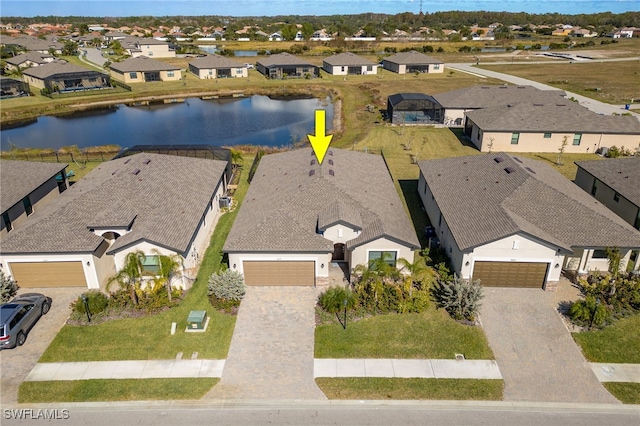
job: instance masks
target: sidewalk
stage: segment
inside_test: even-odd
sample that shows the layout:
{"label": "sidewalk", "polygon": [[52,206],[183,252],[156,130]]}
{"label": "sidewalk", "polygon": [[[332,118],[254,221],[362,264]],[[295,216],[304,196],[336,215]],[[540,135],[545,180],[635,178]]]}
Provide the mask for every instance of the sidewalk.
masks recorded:
{"label": "sidewalk", "polygon": [[455,360],[435,359],[431,360],[411,359],[315,359],[314,366],[314,377],[377,377],[400,378],[445,378],[468,379],[503,379],[497,364],[494,360]]}

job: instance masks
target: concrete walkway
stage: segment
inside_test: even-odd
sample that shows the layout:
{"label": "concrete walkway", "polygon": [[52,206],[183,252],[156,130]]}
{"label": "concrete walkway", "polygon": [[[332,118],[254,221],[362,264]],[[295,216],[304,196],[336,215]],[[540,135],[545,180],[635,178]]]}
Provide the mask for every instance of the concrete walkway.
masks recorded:
{"label": "concrete walkway", "polygon": [[208,399],[327,399],[314,381],[314,353],[315,307],[320,290],[312,287],[248,287],[239,311],[225,367],[220,382],[203,398]]}
{"label": "concrete walkway", "polygon": [[442,360],[436,359],[432,360],[412,359],[315,359],[314,376],[334,378],[341,377],[375,377],[398,378],[445,378],[468,379],[503,379],[497,364],[494,360]]}

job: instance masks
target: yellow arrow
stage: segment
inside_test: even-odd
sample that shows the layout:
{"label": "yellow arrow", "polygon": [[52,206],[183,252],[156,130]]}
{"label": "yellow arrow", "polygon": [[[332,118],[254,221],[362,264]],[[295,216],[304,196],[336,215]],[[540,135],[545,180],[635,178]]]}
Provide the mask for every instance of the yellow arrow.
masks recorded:
{"label": "yellow arrow", "polygon": [[324,158],[332,139],[333,135],[325,135],[325,110],[315,110],[315,135],[308,134],[308,137],[319,164],[322,164]]}

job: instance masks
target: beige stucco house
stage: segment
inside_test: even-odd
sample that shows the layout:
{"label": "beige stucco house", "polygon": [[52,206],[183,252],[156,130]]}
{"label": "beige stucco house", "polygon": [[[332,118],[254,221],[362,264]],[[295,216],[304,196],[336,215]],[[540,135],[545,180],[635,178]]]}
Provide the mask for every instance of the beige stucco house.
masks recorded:
{"label": "beige stucco house", "polygon": [[248,77],[248,69],[245,65],[220,55],[208,55],[194,59],[189,62],[189,71],[201,79],[230,78],[244,78]]}
{"label": "beige stucco house", "polygon": [[80,91],[84,90],[103,89],[110,88],[109,76],[103,73],[71,64],[63,61],[56,61],[41,65],[37,67],[30,68],[23,70],[23,81],[29,84],[31,88],[35,87],[41,89],[46,89],[52,92]]}
{"label": "beige stucco house", "polygon": [[345,52],[343,53],[335,54],[324,59],[322,67],[324,71],[332,75],[368,75],[377,74],[378,64],[372,61],[350,52]]}
{"label": "beige stucco house", "polygon": [[128,36],[121,40],[121,44],[128,54],[134,57],[144,56],[152,58],[171,58],[176,57],[176,51],[170,47],[170,45],[166,41],[158,40],[154,38],[150,38],[132,37]]}
{"label": "beige stucco house", "polygon": [[421,161],[418,188],[419,194],[442,247],[450,257],[455,272],[465,279],[480,279],[483,286],[524,287],[556,289],[562,270],[584,273],[591,271],[607,271],[609,265],[605,251],[606,247],[618,247],[623,257],[622,266],[625,267],[633,250],[640,248],[640,232],[634,228],[545,163],[506,153],[494,153],[473,156]]}
{"label": "beige stucco house", "polygon": [[551,103],[537,103],[527,102],[481,109],[467,112],[464,127],[465,133],[479,150],[483,152],[493,151],[520,152],[557,152],[564,143],[564,153],[595,153],[600,147],[621,146],[634,147],[640,145],[640,121],[634,116],[608,116],[600,115],[570,101]]}
{"label": "beige stucco house", "polygon": [[444,64],[442,61],[412,50],[413,51],[403,52],[384,58],[382,62],[382,65],[384,69],[400,74],[415,73],[444,73]]}
{"label": "beige stucco house", "polygon": [[420,248],[417,237],[381,156],[339,149],[330,148],[322,164],[318,164],[312,150],[306,148],[266,156],[262,158],[223,249],[228,254],[230,268],[244,274],[246,285],[296,285],[311,286],[328,281],[330,263],[343,263],[350,269],[358,265],[366,265],[372,260],[382,257],[394,265],[401,257],[413,263],[415,250]]}
{"label": "beige stucco house", "polygon": [[13,57],[5,58],[6,68],[7,71],[14,71],[27,68],[39,66],[56,61],[56,57],[48,53],[32,52],[28,52]]}
{"label": "beige stucco house", "polygon": [[149,58],[145,56],[141,56],[126,59],[121,62],[112,63],[110,66],[110,73],[113,78],[127,84],[158,81],[179,81],[182,77],[181,69],[176,66]]}
{"label": "beige stucco house", "polygon": [[[0,262],[3,272],[17,280],[20,287],[51,287],[74,286],[89,288],[104,288],[108,278],[121,269],[128,253],[140,250],[146,255],[146,264],[150,268],[158,264],[156,250],[163,254],[180,256],[183,261],[185,275],[191,275],[208,245],[210,236],[220,214],[219,199],[226,191],[225,169],[228,163],[223,161],[159,154],[139,153],[103,163],[42,209],[38,209],[26,223],[3,238],[0,248]],[[185,279],[175,285],[188,286],[190,281]]]}

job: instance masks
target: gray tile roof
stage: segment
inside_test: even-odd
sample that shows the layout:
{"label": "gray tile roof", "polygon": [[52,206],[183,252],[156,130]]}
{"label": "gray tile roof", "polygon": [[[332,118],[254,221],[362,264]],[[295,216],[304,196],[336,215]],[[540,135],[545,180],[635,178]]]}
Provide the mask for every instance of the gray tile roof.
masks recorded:
{"label": "gray tile roof", "polygon": [[[521,232],[528,234],[566,250],[579,247],[596,248],[615,246],[622,248],[640,248],[640,233],[576,185],[542,162],[503,153],[420,161],[420,169],[459,248],[464,251]],[[502,162],[495,162],[496,157],[502,157]]]}
{"label": "gray tile roof", "polygon": [[270,67],[286,65],[298,65],[302,66],[306,65],[311,67],[315,67],[315,66],[300,58],[285,52],[264,57],[257,61],[257,63],[265,67]]}
{"label": "gray tile roof", "polygon": [[1,211],[4,212],[35,190],[47,181],[62,171],[69,164],[63,163],[35,162],[22,161],[0,160],[0,199]]}
{"label": "gray tile roof", "polygon": [[122,73],[129,72],[161,71],[179,70],[180,67],[146,57],[145,56],[128,58],[121,62],[115,62],[110,65],[111,69]]}
{"label": "gray tile roof", "polygon": [[614,158],[610,159],[576,162],[577,166],[583,169],[605,184],[637,206],[640,206],[640,156],[624,158]]}
{"label": "gray tile roof", "polygon": [[474,86],[441,93],[432,95],[444,108],[461,109],[476,109],[494,106],[513,104],[523,102],[543,103],[558,102],[566,103],[565,92],[561,90],[554,90],[544,91],[531,86],[499,85],[485,85],[481,86]]}
{"label": "gray tile roof", "polygon": [[5,59],[6,62],[13,65],[19,65],[29,61],[40,64],[45,64],[56,58],[52,55],[38,52],[29,52],[27,53],[21,54],[14,57],[10,57]]}
{"label": "gray tile roof", "polygon": [[39,79],[45,79],[57,75],[71,73],[86,73],[103,74],[98,71],[82,67],[62,61],[57,61],[22,70],[24,75],[32,76]]}
{"label": "gray tile roof", "polygon": [[420,247],[415,232],[381,156],[339,149],[330,148],[322,164],[317,166],[311,147],[277,154],[266,155],[262,159],[225,244],[223,250],[227,252],[304,252],[327,253],[333,251],[333,243],[316,232],[318,227],[324,228],[338,221],[363,227],[359,237],[347,243],[347,248],[354,248],[361,244],[384,236],[416,249]]}
{"label": "gray tile roof", "polygon": [[201,69],[231,68],[243,68],[244,65],[233,60],[219,55],[209,55],[197,58],[189,62],[189,65]]}
{"label": "gray tile roof", "polygon": [[466,116],[484,131],[525,132],[559,132],[576,133],[635,134],[640,135],[640,120],[632,116],[610,116],[600,115],[570,101],[566,100],[558,103],[535,103],[527,102],[481,109],[467,112]]}
{"label": "gray tile roof", "polygon": [[48,39],[41,39],[37,37],[25,35],[22,35],[13,37],[9,36],[1,36],[1,43],[10,45],[13,44],[25,47],[28,51],[48,51],[48,49],[52,47],[59,50],[63,48],[64,44],[60,42],[55,41]]}
{"label": "gray tile roof", "polygon": [[413,50],[407,52],[403,52],[384,58],[383,61],[399,64],[413,65],[428,64],[443,64],[443,61],[434,58],[423,54]]}
{"label": "gray tile roof", "polygon": [[349,66],[376,65],[376,63],[372,61],[362,57],[350,52],[345,52],[343,53],[335,54],[329,57],[323,59],[323,63],[324,62],[332,66]]}
{"label": "gray tile roof", "polygon": [[438,103],[433,97],[422,93],[399,93],[388,96],[388,101],[394,106],[400,102],[404,100],[426,100],[434,103]]}
{"label": "gray tile roof", "polygon": [[[141,153],[101,164],[43,209],[34,214],[31,223],[9,234],[3,241],[0,252],[4,254],[17,253],[48,253],[93,252],[104,240],[89,230],[92,225],[103,227],[125,225],[134,216],[130,232],[121,236],[109,249],[109,253],[116,252],[144,240],[184,254],[188,249],[194,234],[224,172],[227,162],[159,154]],[[146,159],[152,160],[145,164]]]}

